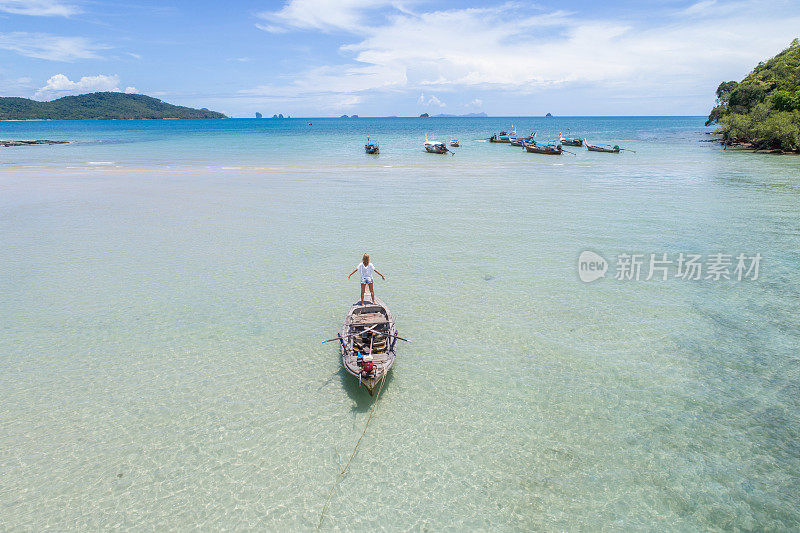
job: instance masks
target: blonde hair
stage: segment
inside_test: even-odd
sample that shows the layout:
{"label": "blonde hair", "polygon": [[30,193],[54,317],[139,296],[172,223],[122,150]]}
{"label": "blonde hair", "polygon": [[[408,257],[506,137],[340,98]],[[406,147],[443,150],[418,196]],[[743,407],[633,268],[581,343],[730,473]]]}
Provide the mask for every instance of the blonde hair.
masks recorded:
{"label": "blonde hair", "polygon": [[370,261],[370,256],[368,253],[364,253],[363,258],[362,256],[362,261],[365,266],[369,266],[368,265]]}

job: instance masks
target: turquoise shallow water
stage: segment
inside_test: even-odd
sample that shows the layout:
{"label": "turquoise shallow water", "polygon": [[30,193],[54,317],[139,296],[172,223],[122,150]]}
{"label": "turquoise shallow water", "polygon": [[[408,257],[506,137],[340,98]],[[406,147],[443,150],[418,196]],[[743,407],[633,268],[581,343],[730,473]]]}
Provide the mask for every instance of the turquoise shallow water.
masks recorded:
{"label": "turquoise shallow water", "polygon": [[[429,119],[290,120],[2,123],[0,138],[65,138],[81,144],[0,149],[0,529],[314,528],[337,473],[337,453],[346,459],[363,429],[372,400],[341,371],[335,346],[319,344],[336,332],[359,286],[344,279],[366,249],[388,280],[375,286],[396,315],[400,334],[414,340],[403,346],[352,468],[335,491],[322,529],[479,530],[797,529],[800,525],[800,371],[797,305],[800,285],[800,159],[727,152],[702,140],[702,118]],[[618,281],[608,278],[587,284],[578,279],[577,257],[588,248],[611,260],[619,253],[761,253],[758,281]],[[631,148],[637,153],[539,156],[477,140],[513,123],[547,138],[562,129]],[[443,140],[458,135],[463,145],[453,157],[427,154],[420,149],[424,131]],[[367,132],[382,144],[380,157],[361,153]]]}

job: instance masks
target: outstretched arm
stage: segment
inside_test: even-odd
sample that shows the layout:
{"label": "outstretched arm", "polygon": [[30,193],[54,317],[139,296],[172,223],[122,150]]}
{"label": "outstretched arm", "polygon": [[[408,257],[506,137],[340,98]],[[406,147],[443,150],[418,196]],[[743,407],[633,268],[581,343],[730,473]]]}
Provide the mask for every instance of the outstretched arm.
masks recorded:
{"label": "outstretched arm", "polygon": [[350,278],[355,272],[357,272],[358,269],[357,268],[353,270],[347,277],[347,279],[351,279]]}
{"label": "outstretched arm", "polygon": [[374,272],[378,274],[382,277],[383,280],[385,280],[385,276],[376,269],[374,269]]}

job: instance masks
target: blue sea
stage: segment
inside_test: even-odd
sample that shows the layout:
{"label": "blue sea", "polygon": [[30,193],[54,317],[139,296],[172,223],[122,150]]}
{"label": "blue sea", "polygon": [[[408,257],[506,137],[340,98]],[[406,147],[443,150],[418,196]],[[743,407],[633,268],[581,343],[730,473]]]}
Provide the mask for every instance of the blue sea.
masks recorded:
{"label": "blue sea", "polygon": [[[0,530],[311,530],[347,530],[479,531],[800,530],[800,158],[725,150],[709,140],[703,117],[504,117],[0,122],[0,139],[67,139],[71,144],[0,148]],[[374,400],[342,368],[333,338],[360,289],[357,281],[345,279],[366,251],[387,280],[376,280],[376,294],[388,304],[405,339],[347,475],[336,481],[367,423]],[[562,156],[544,156],[485,139],[512,126],[543,141],[565,134],[627,149],[616,155],[572,147]],[[425,136],[439,141],[461,140],[451,156],[425,153]],[[380,143],[380,155],[364,154],[366,137]]]}

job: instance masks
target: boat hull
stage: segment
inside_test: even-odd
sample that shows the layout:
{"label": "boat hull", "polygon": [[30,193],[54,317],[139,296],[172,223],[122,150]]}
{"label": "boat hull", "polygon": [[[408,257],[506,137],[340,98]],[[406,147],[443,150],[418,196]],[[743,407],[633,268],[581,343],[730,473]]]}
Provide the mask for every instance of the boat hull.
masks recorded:
{"label": "boat hull", "polygon": [[425,150],[430,153],[441,154],[445,154],[449,151],[448,150],[445,146],[435,145],[425,145]]}
{"label": "boat hull", "polygon": [[579,147],[583,145],[583,140],[581,139],[561,139],[560,143],[563,145],[568,146],[572,146]]}
{"label": "boat hull", "polygon": [[588,151],[596,152],[609,153],[619,153],[621,149],[613,149],[598,147],[596,146],[586,145]]}
{"label": "boat hull", "polygon": [[377,146],[371,145],[366,145],[365,148],[365,152],[368,154],[379,154],[379,149]]}
{"label": "boat hull", "polygon": [[514,135],[516,135],[516,130],[512,131],[514,132],[509,133],[504,131],[499,133],[494,134],[489,138],[489,142],[500,143],[510,143]]}
{"label": "boat hull", "polygon": [[543,146],[545,145],[538,145],[534,144],[524,143],[523,145],[526,151],[530,153],[534,153],[546,155],[561,155],[562,151],[560,145],[556,147],[552,147],[551,145]]}

